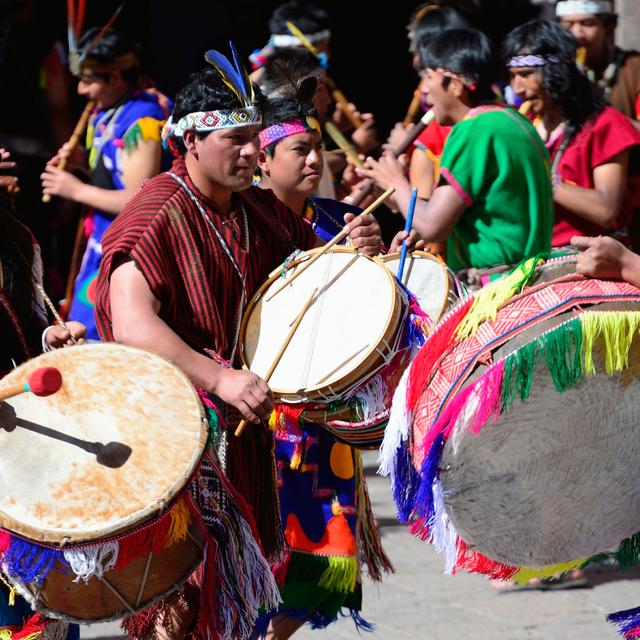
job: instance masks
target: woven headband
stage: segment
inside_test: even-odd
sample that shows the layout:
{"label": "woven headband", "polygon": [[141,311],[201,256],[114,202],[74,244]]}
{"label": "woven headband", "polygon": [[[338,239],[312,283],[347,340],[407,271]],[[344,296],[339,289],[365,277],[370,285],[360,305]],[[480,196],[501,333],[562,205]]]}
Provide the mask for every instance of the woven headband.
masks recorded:
{"label": "woven headband", "polygon": [[[284,48],[299,47],[304,46],[302,42],[297,36],[290,34],[273,34],[270,39],[270,42],[277,48]],[[331,30],[324,30],[310,34],[305,34],[305,37],[313,44],[327,40],[330,40],[331,34]]]}
{"label": "woven headband", "polygon": [[524,54],[520,55],[514,56],[507,60],[506,65],[509,68],[516,68],[539,67],[553,64],[557,64],[561,61],[558,56],[546,54],[544,55]]}
{"label": "woven headband", "polygon": [[261,131],[259,135],[260,139],[260,149],[263,150],[269,146],[276,143],[285,138],[296,134],[314,131],[321,134],[320,124],[315,117],[309,116],[305,118],[299,117],[283,122],[272,125]]}
{"label": "woven headband", "polygon": [[610,14],[614,12],[613,3],[611,0],[562,0],[556,4],[556,14],[559,18],[571,15],[590,14]]}

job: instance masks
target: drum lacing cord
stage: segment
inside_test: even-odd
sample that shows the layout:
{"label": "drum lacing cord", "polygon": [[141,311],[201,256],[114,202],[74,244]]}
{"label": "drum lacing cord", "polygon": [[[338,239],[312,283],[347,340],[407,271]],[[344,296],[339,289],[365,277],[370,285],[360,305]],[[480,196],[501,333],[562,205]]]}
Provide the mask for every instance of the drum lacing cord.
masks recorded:
{"label": "drum lacing cord", "polygon": [[307,388],[311,365],[312,357],[315,350],[317,335],[325,299],[325,288],[329,280],[334,258],[334,254],[330,252],[329,258],[326,262],[321,286],[318,290],[315,307],[312,330],[309,343],[307,347],[307,351],[304,365],[302,372],[299,388],[303,389]]}

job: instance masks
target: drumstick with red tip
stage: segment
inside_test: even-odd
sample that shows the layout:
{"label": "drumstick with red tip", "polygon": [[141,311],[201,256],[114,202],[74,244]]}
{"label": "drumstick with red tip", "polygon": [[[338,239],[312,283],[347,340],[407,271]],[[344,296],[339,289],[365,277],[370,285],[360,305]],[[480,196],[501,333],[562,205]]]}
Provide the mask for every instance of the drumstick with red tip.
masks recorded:
{"label": "drumstick with red tip", "polygon": [[43,397],[51,395],[57,392],[60,388],[62,384],[62,376],[59,370],[54,367],[44,367],[35,370],[29,375],[26,382],[14,385],[0,390],[0,401],[2,401],[26,392],[30,392],[37,396]]}

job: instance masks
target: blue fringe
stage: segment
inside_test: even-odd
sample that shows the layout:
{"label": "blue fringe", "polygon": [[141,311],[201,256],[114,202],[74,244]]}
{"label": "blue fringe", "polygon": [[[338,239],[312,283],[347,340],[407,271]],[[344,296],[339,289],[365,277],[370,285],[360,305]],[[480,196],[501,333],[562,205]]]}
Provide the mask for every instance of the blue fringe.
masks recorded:
{"label": "blue fringe", "polygon": [[444,434],[440,432],[435,439],[428,455],[423,462],[420,475],[420,483],[415,502],[414,513],[428,523],[433,514],[433,485],[437,475],[443,446]]}
{"label": "blue fringe", "polygon": [[256,619],[253,631],[251,635],[251,640],[257,640],[266,638],[270,622],[274,616],[278,613],[277,609],[267,611],[261,611]]}
{"label": "blue fringe", "polygon": [[395,462],[395,475],[392,488],[393,498],[397,508],[397,517],[399,521],[405,524],[409,522],[414,506],[417,494],[420,484],[420,477],[413,467],[411,456],[407,446],[402,442],[396,451]]}
{"label": "blue fringe", "polygon": [[371,632],[375,631],[375,625],[367,621],[360,615],[359,611],[350,608],[349,612],[353,620],[357,630],[360,632],[361,631]]}
{"label": "blue fringe", "polygon": [[3,562],[7,564],[7,572],[26,584],[41,584],[57,562],[69,566],[60,550],[42,547],[17,537],[12,536],[10,546],[3,558]]}
{"label": "blue fringe", "polygon": [[640,626],[640,607],[632,609],[626,610],[613,613],[607,616],[607,621],[618,627],[619,633],[623,634],[632,629]]}

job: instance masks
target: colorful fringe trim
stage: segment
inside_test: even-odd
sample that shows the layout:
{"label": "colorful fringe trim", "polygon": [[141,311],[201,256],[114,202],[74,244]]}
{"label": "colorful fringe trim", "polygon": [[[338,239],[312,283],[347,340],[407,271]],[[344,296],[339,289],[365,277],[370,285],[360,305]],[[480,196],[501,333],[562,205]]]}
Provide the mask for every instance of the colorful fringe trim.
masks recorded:
{"label": "colorful fringe trim", "polygon": [[611,623],[617,627],[619,632],[625,640],[636,640],[640,639],[640,607],[631,609],[611,614],[607,617],[607,621]]}
{"label": "colorful fringe trim", "polygon": [[[630,349],[640,330],[640,312],[586,311],[525,345],[502,360],[491,365],[479,379],[459,392],[447,402],[419,445],[423,449],[422,465],[419,473],[415,472],[409,440],[412,400],[417,401],[418,395],[411,382],[415,367],[424,365],[416,360],[398,388],[388,431],[381,449],[380,474],[390,475],[399,518],[410,525],[411,534],[430,542],[446,556],[446,573],[465,570],[524,583],[535,577],[545,578],[586,566],[599,557],[584,558],[557,565],[532,568],[503,565],[469,549],[457,533],[447,515],[438,478],[440,458],[445,444],[461,419],[476,434],[491,421],[496,422],[500,416],[510,411],[516,399],[527,400],[531,391],[536,364],[545,362],[557,392],[562,393],[575,386],[583,379],[596,373],[593,357],[594,350],[602,344],[604,356],[604,368],[609,375],[628,368]],[[468,307],[464,303],[437,327],[432,337],[444,351],[454,337],[454,327]],[[640,534],[622,542],[616,555],[626,568],[640,560]],[[423,359],[435,366],[436,359],[430,348]]]}
{"label": "colorful fringe trim", "polygon": [[153,140],[159,142],[161,139],[161,132],[165,121],[150,117],[143,117],[134,122],[124,134],[122,140],[124,149],[129,153],[135,149],[141,141]]}
{"label": "colorful fringe trim", "polygon": [[25,621],[20,627],[11,626],[0,627],[0,640],[34,640],[45,637],[48,640],[64,640],[67,636],[69,627],[68,623],[56,620],[47,619],[36,613]]}

